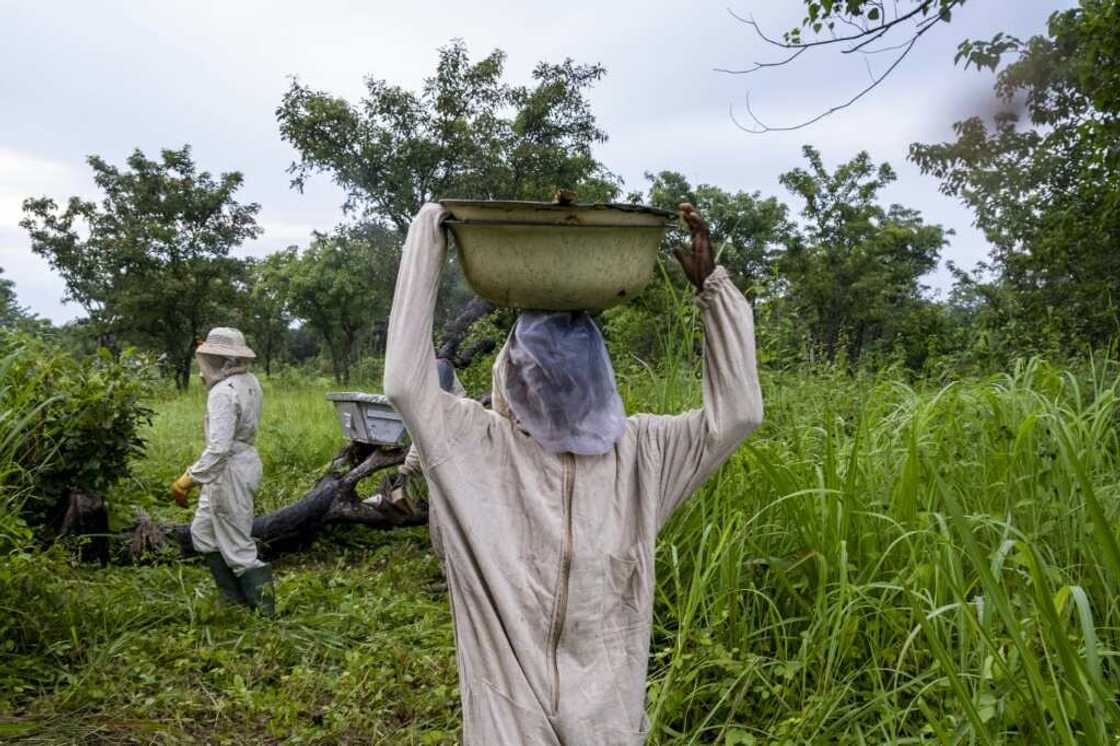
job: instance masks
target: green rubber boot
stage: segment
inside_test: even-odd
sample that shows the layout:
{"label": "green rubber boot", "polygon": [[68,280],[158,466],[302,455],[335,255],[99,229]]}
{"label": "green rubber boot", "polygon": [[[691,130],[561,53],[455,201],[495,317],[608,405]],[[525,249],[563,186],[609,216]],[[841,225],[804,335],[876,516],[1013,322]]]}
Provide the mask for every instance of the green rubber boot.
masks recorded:
{"label": "green rubber boot", "polygon": [[243,594],[237,578],[225,562],[220,552],[204,553],[203,557],[224,599],[233,603],[246,604],[247,600]]}
{"label": "green rubber boot", "polygon": [[265,564],[249,569],[237,578],[242,594],[250,608],[259,611],[263,616],[271,617],[275,615],[275,597],[272,570],[270,564]]}

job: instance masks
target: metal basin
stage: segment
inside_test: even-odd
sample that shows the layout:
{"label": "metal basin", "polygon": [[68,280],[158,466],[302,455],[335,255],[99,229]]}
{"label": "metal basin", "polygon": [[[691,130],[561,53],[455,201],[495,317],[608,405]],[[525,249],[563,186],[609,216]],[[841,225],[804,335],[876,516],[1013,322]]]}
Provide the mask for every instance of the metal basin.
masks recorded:
{"label": "metal basin", "polygon": [[441,200],[452,216],[446,223],[454,236],[465,277],[477,294],[499,305],[536,310],[598,310],[625,302],[639,293],[653,278],[660,242],[675,213],[637,205],[609,204],[559,204],[539,202],[463,200]]}
{"label": "metal basin", "polygon": [[394,446],[403,445],[407,439],[407,431],[400,416],[383,395],[353,392],[328,393],[325,398],[334,403],[343,433],[348,439],[365,443]]}

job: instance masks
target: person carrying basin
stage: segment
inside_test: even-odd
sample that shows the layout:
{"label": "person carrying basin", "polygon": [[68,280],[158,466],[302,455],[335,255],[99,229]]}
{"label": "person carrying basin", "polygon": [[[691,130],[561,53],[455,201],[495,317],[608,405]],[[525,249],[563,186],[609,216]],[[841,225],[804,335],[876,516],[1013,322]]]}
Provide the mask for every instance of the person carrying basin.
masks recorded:
{"label": "person carrying basin", "polygon": [[189,493],[196,484],[201,485],[201,492],[190,530],[192,545],[203,557],[224,599],[250,606],[271,617],[274,613],[274,596],[271,566],[260,560],[251,533],[254,515],[254,497],[261,479],[262,467],[255,443],[262,403],[262,389],[257,379],[248,369],[255,356],[238,329],[219,327],[211,330],[205,341],[195,351],[203,382],[208,390],[204,427],[207,445],[198,460],[172,484],[171,492],[178,506],[187,507]]}
{"label": "person carrying basin", "polygon": [[680,207],[691,232],[692,250],[675,253],[696,291],[705,330],[703,408],[675,416],[625,415],[603,339],[593,320],[584,312],[522,312],[493,367],[492,408],[441,390],[431,338],[435,302],[446,251],[443,206],[429,203],[413,219],[405,246],[389,323],[383,390],[410,430],[428,482],[432,525],[442,550],[454,620],[463,714],[463,743],[472,746],[556,744],[587,746],[643,743],[648,729],[644,708],[654,583],[654,545],[658,533],[677,507],[711,475],[762,422],[763,408],[756,367],[752,309],[723,268],[714,266],[707,226],[691,204]]}

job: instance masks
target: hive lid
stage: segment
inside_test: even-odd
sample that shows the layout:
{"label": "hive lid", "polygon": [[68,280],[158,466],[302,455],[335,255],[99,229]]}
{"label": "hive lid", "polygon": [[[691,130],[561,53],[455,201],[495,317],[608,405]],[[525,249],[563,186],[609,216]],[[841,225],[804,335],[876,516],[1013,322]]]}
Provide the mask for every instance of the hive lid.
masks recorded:
{"label": "hive lid", "polygon": [[329,401],[354,402],[392,406],[385,395],[360,392],[335,392],[333,393],[326,393],[325,398]]}

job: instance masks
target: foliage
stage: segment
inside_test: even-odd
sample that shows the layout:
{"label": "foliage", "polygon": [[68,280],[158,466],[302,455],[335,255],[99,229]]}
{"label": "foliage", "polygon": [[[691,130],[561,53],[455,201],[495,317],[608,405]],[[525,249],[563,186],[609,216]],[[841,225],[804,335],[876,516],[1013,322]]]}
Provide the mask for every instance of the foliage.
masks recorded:
{"label": "foliage", "polygon": [[[947,307],[927,299],[921,279],[935,264],[949,232],[937,225],[925,225],[918,211],[897,205],[880,206],[877,192],[896,178],[888,163],[875,166],[866,152],[828,172],[817,149],[804,146],[809,169],[796,168],[781,176],[782,183],[803,201],[800,223],[789,216],[789,207],[776,198],[754,193],[731,193],[712,185],[691,186],[683,175],[670,171],[647,175],[650,185],[647,201],[661,208],[675,208],[682,200],[694,203],[709,222],[720,262],[755,303],[762,347],[773,365],[793,366],[819,358],[857,363],[870,353],[880,363],[896,360],[919,372],[965,342],[955,335],[954,316]],[[603,314],[602,323],[612,349],[626,365],[634,358],[647,365],[663,359],[673,342],[662,332],[682,310],[674,294],[654,285],[633,301]],[[678,275],[676,263],[668,260],[661,267],[666,278]],[[666,243],[683,243],[688,237],[679,231],[671,231]],[[632,193],[629,199],[640,202],[644,195]]]}
{"label": "foliage", "polygon": [[295,247],[275,252],[261,259],[246,259],[245,270],[245,286],[237,299],[237,325],[246,337],[266,375],[271,375],[273,362],[284,356],[292,322],[289,306],[290,291],[289,284],[291,265],[297,260]]}
{"label": "foliage", "polygon": [[383,337],[400,258],[400,240],[396,234],[372,222],[337,228],[332,234],[318,234],[310,246],[298,256],[293,252],[284,264],[289,306],[293,315],[302,320],[315,332],[328,352],[336,380],[340,383],[347,382],[361,342],[365,339],[371,347],[383,348]]}
{"label": "foliage", "polygon": [[[675,211],[681,203],[688,202],[696,206],[709,226],[719,263],[726,267],[739,286],[745,289],[753,283],[764,283],[770,279],[773,258],[793,228],[788,217],[788,207],[773,197],[763,198],[760,192],[729,192],[714,185],[700,184],[693,188],[682,174],[671,171],[662,171],[655,174],[647,173],[646,178],[649,183],[647,203],[653,206]],[[686,237],[676,233],[670,240],[683,242]],[[633,195],[640,202],[641,194]]]}
{"label": "foliage", "polygon": [[140,432],[152,413],[144,400],[150,393],[150,377],[145,359],[128,350],[115,359],[104,349],[89,359],[77,359],[43,341],[16,332],[0,331],[0,437],[0,484],[7,495],[20,495],[18,502],[6,497],[4,511],[21,514],[34,526],[60,517],[57,512],[73,488],[101,495],[129,474],[130,460],[143,455],[145,445]]}
{"label": "foliage", "polygon": [[658,556],[658,596],[649,708],[659,742],[673,742],[675,734],[746,743],[896,743],[914,739],[984,743],[1109,743],[1120,722],[1114,661],[1120,566],[1114,520],[1120,501],[1117,365],[1100,359],[1076,373],[1035,361],[1019,363],[1011,373],[937,387],[912,388],[888,375],[855,378],[835,373],[784,375],[766,385],[769,423],[666,529]]}
{"label": "foliage", "polygon": [[966,0],[912,0],[894,5],[893,14],[888,14],[881,0],[803,0],[807,11],[800,25],[785,33],[784,38],[788,44],[808,43],[806,31],[815,35],[825,31],[830,32],[841,31],[841,36],[850,35],[853,27],[860,32],[860,36],[883,35],[881,31],[888,30],[901,19],[905,20],[916,19],[920,22],[934,20],[947,22],[951,19],[953,11],[963,5]]}
{"label": "foliage", "polygon": [[[893,372],[854,375],[832,366],[766,375],[767,423],[685,507],[660,538],[648,707],[655,743],[873,743],[917,740],[992,743],[1100,743],[1094,728],[1117,728],[1113,705],[1120,593],[1107,539],[1120,505],[1120,420],[1116,363],[1102,360],[1066,370],[1038,361],[1020,363],[1009,373],[938,385],[905,383]],[[76,567],[59,554],[19,553],[0,562],[0,606],[18,612],[1,616],[0,706],[8,715],[6,735],[59,742],[95,736],[103,742],[321,742],[456,743],[459,713],[451,623],[437,565],[422,529],[381,533],[352,528],[323,537],[311,552],[278,561],[280,619],[271,624],[219,603],[204,568],[196,562],[99,570]],[[269,510],[302,493],[342,441],[322,383],[282,384],[279,375],[267,385],[260,444],[266,472],[258,509]],[[147,494],[175,475],[201,445],[202,391],[163,401],[135,479],[117,488]],[[660,368],[625,372],[621,385],[629,410],[678,411],[698,399],[693,311],[665,332],[677,340],[673,358]],[[152,510],[167,518],[189,515],[165,501]]]}
{"label": "foliage", "polygon": [[347,192],[347,209],[361,209],[368,218],[385,222],[403,234],[423,203],[444,197],[549,199],[558,188],[575,188],[584,200],[610,197],[617,193],[616,179],[592,156],[592,146],[607,139],[598,127],[584,92],[606,72],[600,65],[579,65],[568,59],[558,64],[541,62],[533,70],[533,86],[515,86],[503,81],[505,54],[499,50],[472,64],[462,40],[441,48],[436,71],[418,94],[371,77],[366,80],[367,96],[356,105],[293,81],[276,112],[282,137],[300,152],[300,160],[292,164],[293,184],[300,188],[313,173],[326,172]]}
{"label": "foliage", "polygon": [[240,205],[233,196],[243,183],[240,172],[225,173],[214,179],[209,172],[198,171],[188,145],[179,150],[163,150],[159,160],[150,160],[138,149],[128,157],[124,171],[93,155],[87,159],[103,198],[99,204],[72,196],[63,210],[51,197],[24,200],[22,226],[30,233],[33,252],[46,258],[67,284],[67,298],[80,304],[97,328],[100,343],[115,347],[119,339],[161,350],[180,387],[187,387],[195,342],[224,312],[223,304],[230,302],[240,263],[228,256],[232,248],[261,233],[255,221],[258,204]]}
{"label": "foliage", "polygon": [[[658,364],[670,354],[669,340],[665,334],[665,320],[672,319],[682,311],[681,304],[684,300],[670,282],[655,282],[629,303],[607,309],[596,320],[602,330],[616,373],[624,373],[636,367],[643,368]],[[661,258],[658,263],[658,270],[664,276],[683,275],[675,261]],[[676,286],[685,281],[682,276]]]}
{"label": "foliage", "polygon": [[[17,319],[23,316],[23,309],[18,305],[14,288],[14,283],[10,280],[6,278],[0,278],[0,325],[9,326]],[[0,267],[0,275],[4,271]]]}
{"label": "foliage", "polygon": [[[986,42],[966,42],[959,56],[967,66],[996,69],[1007,54],[1014,59],[999,71],[995,91],[1009,110],[996,115],[991,128],[979,115],[955,124],[956,141],[929,145],[913,144],[910,156],[923,170],[942,179],[942,192],[956,196],[975,211],[976,222],[993,246],[991,265],[996,285],[984,289],[1001,324],[989,328],[1009,335],[1017,348],[1044,348],[1052,331],[1065,343],[1085,348],[1106,344],[1120,329],[1120,255],[1113,248],[1120,229],[1120,158],[1114,145],[1120,135],[1120,98],[1116,94],[1120,68],[1120,11],[1114,2],[1085,0],[1076,8],[1051,15],[1047,34],[1023,42],[1001,34]],[[1014,108],[1022,104],[1030,126],[1023,126]]]}
{"label": "foliage", "polygon": [[947,232],[939,225],[925,225],[918,212],[895,204],[885,209],[877,201],[878,192],[897,177],[888,164],[874,165],[866,151],[828,173],[817,150],[808,145],[802,149],[810,168],[796,168],[780,176],[781,183],[805,202],[801,214],[805,224],[794,233],[785,252],[776,260],[777,272],[784,286],[782,300],[809,335],[810,344],[832,362],[843,351],[848,360],[855,361],[878,340],[889,344],[902,332],[901,320],[922,306],[920,278],[935,267]]}
{"label": "foliage", "polygon": [[0,560],[0,605],[19,613],[0,615],[0,638],[5,648],[0,665],[0,739],[10,743],[21,735],[41,743],[430,743],[451,743],[457,717],[453,640],[436,560],[428,553],[423,529],[388,533],[369,532],[343,547],[331,536],[294,562],[276,562],[281,619],[269,621],[214,600],[209,575],[201,562],[115,569],[105,572],[74,566],[56,552],[19,553]]}
{"label": "foliage", "polygon": [[33,333],[46,333],[50,328],[50,322],[40,319],[27,308],[19,305],[16,295],[13,281],[2,276],[4,271],[0,267],[0,329],[17,329]]}

